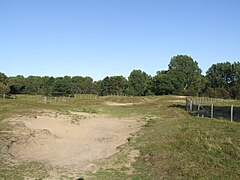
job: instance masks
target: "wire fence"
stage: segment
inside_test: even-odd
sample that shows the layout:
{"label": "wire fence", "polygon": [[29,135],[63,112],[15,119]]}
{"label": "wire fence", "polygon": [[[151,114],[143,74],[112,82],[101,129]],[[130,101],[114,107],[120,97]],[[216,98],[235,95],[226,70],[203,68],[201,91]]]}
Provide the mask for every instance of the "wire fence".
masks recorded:
{"label": "wire fence", "polygon": [[58,97],[54,96],[56,97],[52,96],[44,96],[44,99],[43,99],[45,103],[52,103],[63,102],[76,99],[81,100],[95,100],[99,98],[99,96],[94,94],[76,94],[73,96],[66,97],[64,96],[56,96]]}
{"label": "wire fence", "polygon": [[190,100],[194,103],[192,104],[212,104],[216,103],[229,102],[233,102],[237,100],[227,99],[214,98],[206,97],[195,97]]}
{"label": "wire fence", "polygon": [[22,94],[14,95],[10,95],[2,94],[4,95],[0,96],[0,99],[19,99],[23,100],[34,101],[46,103],[53,103],[64,102],[74,100],[95,100],[99,99],[99,96],[95,94],[76,94],[69,96],[52,96],[36,95]]}
{"label": "wire fence", "polygon": [[228,100],[209,98],[194,98],[192,99],[186,99],[186,110],[192,114],[195,115],[202,117],[217,118],[222,119],[226,119],[231,121],[236,121],[240,122],[240,107],[231,105],[229,106],[224,106],[214,105],[214,103],[223,102],[230,102],[235,100]]}

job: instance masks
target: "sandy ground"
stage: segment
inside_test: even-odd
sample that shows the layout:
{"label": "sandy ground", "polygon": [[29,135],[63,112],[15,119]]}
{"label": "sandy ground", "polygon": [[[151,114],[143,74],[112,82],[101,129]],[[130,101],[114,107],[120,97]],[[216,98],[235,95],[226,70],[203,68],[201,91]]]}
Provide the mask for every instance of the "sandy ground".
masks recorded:
{"label": "sandy ground", "polygon": [[18,141],[12,143],[12,145],[9,150],[9,153],[20,161],[37,161],[56,166],[73,168],[79,171],[83,172],[91,168],[95,162],[108,157],[118,152],[117,147],[127,142],[127,138],[133,133],[139,130],[141,125],[137,120],[131,119],[122,119],[106,117],[102,116],[76,112],[71,112],[70,115],[60,115],[56,113],[50,112],[35,116],[25,116],[12,119],[11,122],[16,125],[14,131],[17,136],[20,137]]}
{"label": "sandy ground", "polygon": [[[133,105],[134,103],[117,103],[117,102],[110,102],[110,101],[105,102],[105,104],[110,106],[130,106],[130,105]],[[135,104],[136,104],[136,103]]]}

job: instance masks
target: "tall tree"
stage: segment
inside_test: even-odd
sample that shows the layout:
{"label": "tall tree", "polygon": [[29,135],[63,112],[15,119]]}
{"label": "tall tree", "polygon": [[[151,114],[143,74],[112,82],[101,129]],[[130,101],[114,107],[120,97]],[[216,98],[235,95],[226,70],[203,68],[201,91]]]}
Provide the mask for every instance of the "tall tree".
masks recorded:
{"label": "tall tree", "polygon": [[220,63],[214,64],[207,70],[206,75],[207,78],[209,82],[209,86],[213,88],[228,88],[233,81],[234,79],[233,71],[234,73],[234,71],[230,62],[226,62],[224,63]]}
{"label": "tall tree", "polygon": [[38,76],[30,76],[26,78],[25,81],[25,86],[24,93],[29,94],[41,94],[43,93],[42,89],[43,85],[42,77]]}
{"label": "tall tree", "polygon": [[13,94],[19,94],[23,93],[24,90],[26,85],[25,80],[25,79],[22,75],[18,75],[14,77],[9,77],[9,84],[8,82],[10,89],[10,93]]}
{"label": "tall tree", "polygon": [[138,96],[144,96],[148,94],[149,92],[150,87],[149,86],[150,80],[150,76],[146,73],[140,70],[133,70],[130,74],[128,78],[129,84],[127,91],[129,95]]}
{"label": "tall tree", "polygon": [[56,96],[67,96],[73,93],[72,90],[70,81],[71,79],[70,77],[70,80],[68,76],[64,76],[66,77],[59,77],[55,78],[53,85],[53,92],[52,94]]}
{"label": "tall tree", "polygon": [[99,89],[99,95],[103,95],[101,96],[108,95],[124,95],[127,87],[127,80],[122,76],[113,76],[109,77],[107,76],[101,81]]}
{"label": "tall tree", "polygon": [[128,85],[128,83],[125,77],[121,76],[114,76],[110,77],[111,86],[111,90],[113,94],[118,95],[124,95],[127,87]]}
{"label": "tall tree", "polygon": [[93,83],[93,79],[90,77],[74,76],[71,81],[72,81],[73,92],[74,91],[76,93],[89,94],[93,92],[94,90]]}
{"label": "tall tree", "polygon": [[49,96],[54,95],[52,94],[53,92],[53,86],[55,79],[53,77],[45,76],[42,78],[43,88],[42,86],[43,94]]}
{"label": "tall tree", "polygon": [[197,62],[193,60],[190,56],[184,55],[177,55],[172,58],[169,65],[169,73],[173,76],[181,77],[181,81],[183,89],[182,90],[185,94],[189,95],[189,92],[195,91],[198,94],[200,91],[201,87],[198,86],[202,76],[201,75],[201,70],[199,67]]}
{"label": "tall tree", "polygon": [[181,92],[182,88],[181,77],[173,75],[174,74],[169,73],[166,71],[161,71],[163,72],[158,72],[156,76],[153,77],[152,84],[152,93],[153,91],[155,95],[165,95],[174,94],[178,94]]}
{"label": "tall tree", "polygon": [[111,84],[110,79],[108,76],[106,77],[102,80],[100,82],[99,91],[99,95],[104,96],[111,95]]}
{"label": "tall tree", "polygon": [[240,94],[240,63],[238,62],[231,63],[229,62],[225,62],[221,63],[213,64],[208,70],[206,74],[206,79],[207,77],[208,82],[207,86],[213,90],[216,95],[218,97],[228,98],[230,97],[236,99],[234,98],[239,98]]}

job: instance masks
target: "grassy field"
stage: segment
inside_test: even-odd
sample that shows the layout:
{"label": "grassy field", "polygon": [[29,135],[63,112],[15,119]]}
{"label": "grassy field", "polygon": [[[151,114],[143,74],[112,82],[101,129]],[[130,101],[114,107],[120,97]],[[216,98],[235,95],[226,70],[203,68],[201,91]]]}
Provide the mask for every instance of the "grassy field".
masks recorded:
{"label": "grassy field", "polygon": [[[0,179],[23,179],[26,177],[36,179],[43,179],[48,177],[48,173],[53,168],[37,162],[28,162],[21,164],[13,164],[5,163],[2,157],[7,155],[7,148],[10,144],[12,138],[7,132],[11,131],[12,127],[5,119],[19,115],[30,114],[46,110],[69,111],[75,111],[91,113],[106,114],[116,117],[135,117],[144,122],[144,124],[139,132],[129,137],[128,142],[120,147],[120,152],[98,163],[96,172],[86,172],[78,176],[87,179],[189,179],[240,179],[240,123],[214,119],[204,118],[199,118],[188,114],[184,108],[184,98],[172,96],[146,97],[102,97],[90,99],[68,98],[58,102],[44,103],[44,97],[38,96],[23,96],[12,99],[0,100],[0,146],[1,150],[0,155]],[[62,179],[73,179],[71,175],[64,169],[58,169],[59,173],[62,173]],[[127,103],[123,106],[110,106],[105,102],[120,103]],[[136,152],[136,154],[131,155],[130,152]],[[239,102],[234,103],[239,104]]]}

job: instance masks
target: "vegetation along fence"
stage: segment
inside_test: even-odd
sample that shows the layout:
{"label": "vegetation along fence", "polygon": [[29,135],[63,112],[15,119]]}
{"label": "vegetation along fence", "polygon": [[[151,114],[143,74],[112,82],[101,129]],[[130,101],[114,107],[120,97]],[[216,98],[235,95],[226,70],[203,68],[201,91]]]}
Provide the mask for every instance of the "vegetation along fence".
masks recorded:
{"label": "vegetation along fence", "polygon": [[236,121],[240,122],[240,107],[231,105],[230,106],[226,106],[214,105],[214,103],[216,104],[220,102],[230,102],[234,100],[228,100],[209,98],[194,98],[192,99],[186,99],[186,110],[192,114],[195,115],[202,117],[218,118],[222,119],[226,119],[231,121]]}

